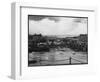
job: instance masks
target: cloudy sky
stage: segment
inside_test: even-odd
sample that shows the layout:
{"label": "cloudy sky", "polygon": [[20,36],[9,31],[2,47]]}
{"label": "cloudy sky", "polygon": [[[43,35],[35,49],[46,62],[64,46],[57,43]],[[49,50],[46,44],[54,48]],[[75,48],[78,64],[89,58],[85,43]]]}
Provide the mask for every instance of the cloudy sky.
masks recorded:
{"label": "cloudy sky", "polygon": [[87,21],[88,23],[87,18],[85,18],[79,17],[81,18],[77,17],[64,17],[50,16],[45,16],[33,15],[29,15],[29,34],[35,34],[35,33],[39,34],[40,33],[44,35],[74,35],[72,36],[82,34],[87,34]]}

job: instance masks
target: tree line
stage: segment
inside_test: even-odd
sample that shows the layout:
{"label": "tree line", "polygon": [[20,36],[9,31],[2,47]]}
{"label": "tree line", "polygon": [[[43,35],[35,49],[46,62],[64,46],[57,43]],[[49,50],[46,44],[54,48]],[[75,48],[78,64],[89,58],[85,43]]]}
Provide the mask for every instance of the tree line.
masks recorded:
{"label": "tree line", "polygon": [[29,35],[28,38],[28,49],[29,53],[32,52],[43,52],[41,51],[46,52],[50,51],[50,49],[54,48],[58,48],[58,47],[62,48],[66,48],[67,47],[75,51],[79,51],[86,52],[88,51],[88,38],[87,34],[82,34],[78,36],[74,37],[70,37],[60,38],[54,38],[46,36],[44,36],[41,34],[36,34],[32,35]]}

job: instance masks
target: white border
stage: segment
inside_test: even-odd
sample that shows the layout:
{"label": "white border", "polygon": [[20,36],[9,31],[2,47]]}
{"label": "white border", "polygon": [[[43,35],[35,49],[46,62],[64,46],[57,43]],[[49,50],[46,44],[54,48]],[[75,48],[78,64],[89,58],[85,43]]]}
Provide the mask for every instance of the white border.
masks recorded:
{"label": "white border", "polygon": [[[94,69],[95,62],[89,62],[89,65],[80,66],[76,65],[70,66],[59,66],[53,67],[55,66],[51,67],[53,66],[45,67],[35,67],[28,69],[25,67],[23,68],[23,64],[25,66],[25,64],[21,62],[25,62],[21,59],[23,59],[22,48],[23,50],[22,46],[23,47],[20,42],[23,40],[22,37],[23,34],[20,33],[25,33],[22,28],[23,20],[21,17],[22,17],[22,8],[26,8],[45,9],[49,11],[48,9],[55,10],[55,11],[58,10],[62,10],[66,11],[65,10],[69,11],[86,12],[90,14],[86,15],[86,16],[90,17],[91,22],[90,20],[91,25],[89,25],[88,29],[89,34],[89,38],[90,40],[88,41],[92,40],[92,41],[88,43],[90,44],[89,48],[91,52],[93,45],[92,47],[91,45],[93,41],[93,39],[92,38],[94,37],[93,33],[94,35],[95,19],[94,21],[95,17],[94,18],[95,14],[95,9],[93,8],[87,8],[73,7],[69,6],[66,8],[65,8],[54,6],[51,7],[50,5],[44,6],[44,4],[40,4],[26,3],[13,3],[12,6],[12,71],[11,69],[12,73],[12,78],[17,79],[27,79],[47,77],[55,76],[68,75],[76,75],[82,73],[80,74],[85,74],[90,73],[90,74],[95,72],[95,67]],[[93,53],[89,52],[88,56],[90,54],[92,54],[92,57],[88,57],[91,59],[89,60],[92,60],[94,56],[93,57]],[[31,9],[32,12],[30,12],[31,14],[34,10],[32,11]],[[63,74],[62,71],[62,69],[63,71],[64,69]],[[77,14],[76,12],[75,17]],[[90,28],[91,26],[92,30]],[[65,71],[66,71],[68,72],[64,72]],[[92,13],[89,13],[90,12]],[[78,69],[80,70],[77,70]],[[53,73],[55,74],[52,74]]]}

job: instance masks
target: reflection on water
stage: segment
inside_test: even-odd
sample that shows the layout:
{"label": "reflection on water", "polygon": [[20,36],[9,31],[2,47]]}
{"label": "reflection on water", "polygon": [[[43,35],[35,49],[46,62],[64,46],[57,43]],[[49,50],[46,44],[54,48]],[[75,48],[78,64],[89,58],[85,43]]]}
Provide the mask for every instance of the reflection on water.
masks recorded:
{"label": "reflection on water", "polygon": [[[65,49],[57,50],[52,50],[49,52],[35,52],[29,53],[29,66],[45,65],[50,65],[65,64],[69,64],[70,61],[72,65],[73,64],[86,63],[87,63],[87,57],[88,59],[87,54],[88,53],[82,52],[76,52],[68,48],[63,48]],[[71,56],[71,61],[70,59]]]}

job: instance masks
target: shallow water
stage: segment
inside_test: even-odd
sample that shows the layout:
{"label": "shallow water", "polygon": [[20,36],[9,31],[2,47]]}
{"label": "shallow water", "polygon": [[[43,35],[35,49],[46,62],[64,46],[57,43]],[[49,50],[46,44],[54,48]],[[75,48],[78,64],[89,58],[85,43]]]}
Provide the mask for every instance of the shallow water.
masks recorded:
{"label": "shallow water", "polygon": [[[36,63],[32,63],[28,65],[30,66],[45,65],[51,65],[66,64],[71,64],[69,63],[74,64],[87,63],[88,54],[84,52],[76,52],[68,48],[64,49],[66,48],[59,50],[52,50],[49,52],[35,52],[29,53],[29,61],[35,60],[38,62]],[[70,59],[71,56],[71,61]]]}

